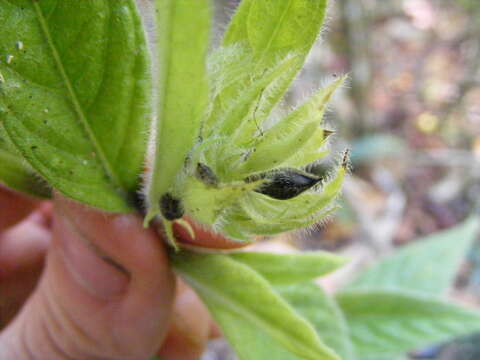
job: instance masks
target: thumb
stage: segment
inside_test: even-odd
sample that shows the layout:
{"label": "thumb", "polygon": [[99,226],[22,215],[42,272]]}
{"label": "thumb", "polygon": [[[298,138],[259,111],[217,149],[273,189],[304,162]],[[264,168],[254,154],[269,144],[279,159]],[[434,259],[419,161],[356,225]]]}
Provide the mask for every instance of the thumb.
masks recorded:
{"label": "thumb", "polygon": [[[55,216],[52,245],[47,256],[46,269],[38,288],[18,317],[4,333],[0,342],[0,358],[63,359],[147,359],[158,350],[165,336],[170,319],[175,289],[174,276],[168,265],[166,254],[161,242],[154,232],[143,228],[141,219],[134,215],[113,215],[101,213],[58,196],[55,200]],[[9,356],[2,356],[2,341],[4,350]]]}

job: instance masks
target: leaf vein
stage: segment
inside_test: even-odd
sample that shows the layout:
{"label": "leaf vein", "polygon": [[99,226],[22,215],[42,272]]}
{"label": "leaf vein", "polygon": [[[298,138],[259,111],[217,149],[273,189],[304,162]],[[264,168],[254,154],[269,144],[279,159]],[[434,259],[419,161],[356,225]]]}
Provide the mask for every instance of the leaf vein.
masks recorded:
{"label": "leaf vein", "polygon": [[86,117],[70,80],[63,65],[61,58],[56,48],[50,33],[50,31],[42,10],[37,2],[34,2],[33,6],[34,6],[41,28],[51,51],[60,74],[80,123],[92,144],[96,154],[104,170],[114,184],[117,189],[122,190],[122,194],[125,198],[126,193],[125,189],[114,169],[108,160],[106,155],[101,145],[98,141]]}

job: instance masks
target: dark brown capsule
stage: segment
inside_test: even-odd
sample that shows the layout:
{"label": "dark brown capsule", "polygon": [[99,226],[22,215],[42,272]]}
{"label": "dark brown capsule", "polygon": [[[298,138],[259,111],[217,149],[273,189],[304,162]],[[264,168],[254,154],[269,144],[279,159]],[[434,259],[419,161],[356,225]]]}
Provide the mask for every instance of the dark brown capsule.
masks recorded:
{"label": "dark brown capsule", "polygon": [[206,165],[202,163],[198,163],[197,165],[196,172],[196,177],[205,184],[209,186],[216,187],[218,186],[219,182],[218,178],[217,177],[211,168]]}
{"label": "dark brown capsule", "polygon": [[166,193],[161,197],[160,202],[160,209],[163,216],[166,220],[172,221],[183,217],[184,213],[184,209],[180,199],[176,198],[170,193]]}
{"label": "dark brown capsule", "polygon": [[245,182],[251,182],[263,179],[269,180],[254,191],[279,200],[286,200],[294,198],[311,188],[321,181],[321,178],[311,174],[306,173],[302,171],[294,169],[282,169],[268,174],[264,174],[247,178]]}

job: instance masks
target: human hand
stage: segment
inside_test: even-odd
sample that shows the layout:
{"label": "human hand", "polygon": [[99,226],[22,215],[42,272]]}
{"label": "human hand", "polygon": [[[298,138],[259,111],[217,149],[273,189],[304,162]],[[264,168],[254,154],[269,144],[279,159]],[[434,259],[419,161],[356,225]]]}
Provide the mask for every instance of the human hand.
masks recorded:
{"label": "human hand", "polygon": [[[197,359],[203,351],[209,337],[219,335],[204,306],[191,289],[180,282],[175,287],[175,277],[169,266],[163,243],[153,229],[144,229],[140,216],[105,214],[59,196],[53,201],[40,204],[4,189],[0,188],[0,329],[7,325],[0,335],[0,359],[38,359],[42,360],[71,359],[148,359],[160,349],[162,359],[190,360]],[[213,240],[212,247],[225,245],[222,240]]]}

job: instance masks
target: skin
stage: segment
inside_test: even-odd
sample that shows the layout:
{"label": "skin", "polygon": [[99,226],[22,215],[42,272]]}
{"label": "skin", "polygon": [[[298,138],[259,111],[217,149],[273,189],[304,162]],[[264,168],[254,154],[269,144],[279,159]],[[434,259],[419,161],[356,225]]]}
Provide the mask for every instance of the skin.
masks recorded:
{"label": "skin", "polygon": [[[41,203],[0,187],[0,330],[0,359],[51,360],[64,359],[95,360],[118,359],[147,360],[156,353],[166,360],[196,360],[202,355],[208,339],[220,335],[205,307],[191,289],[175,277],[168,263],[164,243],[154,229],[144,229],[141,218],[134,214],[106,214],[64,198],[56,193],[53,201]],[[196,239],[185,239],[196,247],[229,248],[237,245],[201,229]],[[177,237],[182,238],[183,234],[177,229]]]}

